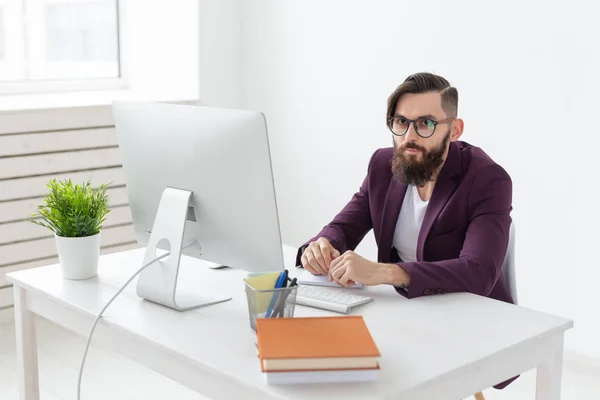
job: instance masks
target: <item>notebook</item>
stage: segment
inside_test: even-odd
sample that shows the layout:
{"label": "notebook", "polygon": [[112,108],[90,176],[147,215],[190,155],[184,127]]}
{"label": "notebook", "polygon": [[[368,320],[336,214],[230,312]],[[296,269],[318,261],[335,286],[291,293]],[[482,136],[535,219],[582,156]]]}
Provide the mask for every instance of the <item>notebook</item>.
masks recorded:
{"label": "notebook", "polygon": [[378,369],[370,369],[366,370],[348,370],[326,371],[313,371],[291,372],[268,372],[263,374],[266,384],[273,385],[298,384],[311,383],[329,383],[352,382],[364,382],[376,380]]}
{"label": "notebook", "polygon": [[[340,288],[343,287],[334,281],[329,281],[328,275],[314,275],[305,269],[298,279],[297,281],[299,285],[300,284],[318,286],[323,286],[336,287]],[[362,284],[357,283],[354,285],[348,288],[360,288],[364,286]]]}
{"label": "notebook", "polygon": [[257,320],[257,339],[262,372],[284,371],[331,370],[358,369],[378,369],[377,359],[380,355],[379,351],[372,338],[362,316],[335,316],[329,317],[258,319]]}

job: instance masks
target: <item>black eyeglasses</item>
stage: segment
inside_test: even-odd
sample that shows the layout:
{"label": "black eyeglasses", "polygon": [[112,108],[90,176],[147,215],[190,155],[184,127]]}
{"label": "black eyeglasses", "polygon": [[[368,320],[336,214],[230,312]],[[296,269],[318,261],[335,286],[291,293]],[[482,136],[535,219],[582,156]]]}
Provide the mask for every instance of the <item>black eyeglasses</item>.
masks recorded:
{"label": "black eyeglasses", "polygon": [[457,118],[448,118],[437,121],[428,117],[421,117],[415,120],[410,120],[402,116],[388,117],[388,126],[394,135],[399,136],[404,136],[407,132],[411,123],[413,124],[416,132],[421,138],[429,138],[434,134],[438,124],[448,122]]}

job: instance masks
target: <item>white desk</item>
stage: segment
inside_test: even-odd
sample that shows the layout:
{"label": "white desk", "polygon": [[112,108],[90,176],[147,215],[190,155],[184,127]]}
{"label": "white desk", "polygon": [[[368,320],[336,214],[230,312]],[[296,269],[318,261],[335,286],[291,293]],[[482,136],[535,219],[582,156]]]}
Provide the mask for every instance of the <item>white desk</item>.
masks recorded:
{"label": "white desk", "polygon": [[[93,341],[95,345],[111,348],[211,398],[218,399],[455,399],[466,397],[537,366],[537,400],[554,400],[560,397],[563,344],[564,332],[573,326],[572,321],[466,293],[430,296],[408,300],[399,295],[389,285],[360,290],[375,298],[374,302],[360,307],[353,312],[362,314],[382,354],[379,378],[373,383],[287,386],[268,386],[263,383],[255,346],[251,333],[243,282],[244,271],[200,269],[198,260],[184,258],[180,279],[182,286],[199,288],[209,284],[234,297],[231,301],[182,313],[139,299],[135,293],[135,280],[109,308],[97,328]],[[142,264],[143,248],[101,257],[98,278],[82,281],[63,280],[57,265],[11,273],[8,278],[14,283],[18,364],[20,377],[21,399],[38,399],[37,355],[33,314],[38,314],[80,334],[87,335],[95,315],[132,273]],[[331,313],[297,305],[296,316],[331,315]],[[285,247],[287,266],[293,266],[295,249]],[[86,387],[84,371],[82,394],[84,399]]]}

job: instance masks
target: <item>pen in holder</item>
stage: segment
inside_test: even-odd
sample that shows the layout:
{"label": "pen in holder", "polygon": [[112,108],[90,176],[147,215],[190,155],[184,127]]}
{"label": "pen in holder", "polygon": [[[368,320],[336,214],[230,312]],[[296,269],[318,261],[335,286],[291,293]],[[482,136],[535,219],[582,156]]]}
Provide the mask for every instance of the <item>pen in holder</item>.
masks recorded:
{"label": "pen in holder", "polygon": [[297,290],[298,286],[290,286],[273,289],[263,290],[256,290],[246,282],[246,290],[250,324],[253,331],[256,331],[256,318],[289,318],[293,317],[294,313]]}

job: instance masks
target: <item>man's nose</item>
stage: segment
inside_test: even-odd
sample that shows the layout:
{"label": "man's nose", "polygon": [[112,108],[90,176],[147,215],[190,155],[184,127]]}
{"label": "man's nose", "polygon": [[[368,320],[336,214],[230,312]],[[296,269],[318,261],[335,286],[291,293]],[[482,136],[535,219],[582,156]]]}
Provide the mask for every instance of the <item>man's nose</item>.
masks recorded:
{"label": "man's nose", "polygon": [[405,141],[409,142],[413,142],[417,141],[419,136],[418,135],[415,129],[415,125],[414,123],[410,123],[406,134],[405,137]]}

